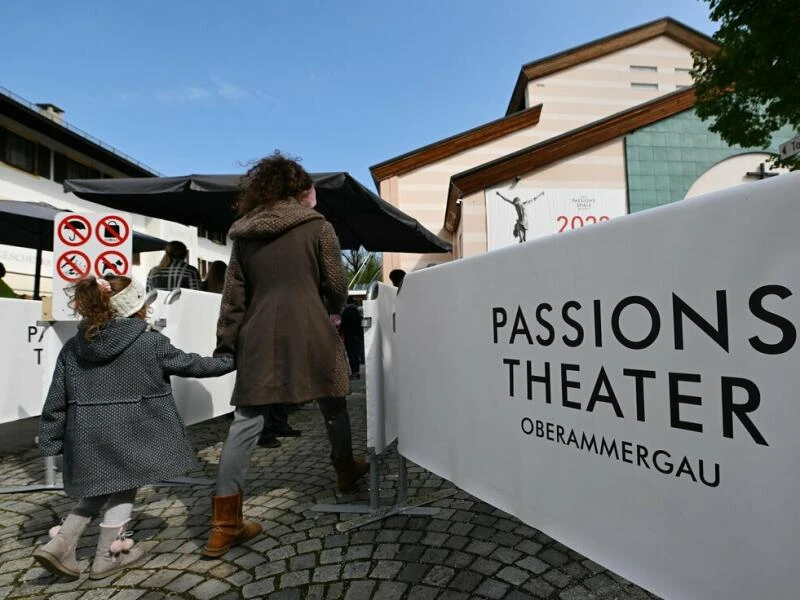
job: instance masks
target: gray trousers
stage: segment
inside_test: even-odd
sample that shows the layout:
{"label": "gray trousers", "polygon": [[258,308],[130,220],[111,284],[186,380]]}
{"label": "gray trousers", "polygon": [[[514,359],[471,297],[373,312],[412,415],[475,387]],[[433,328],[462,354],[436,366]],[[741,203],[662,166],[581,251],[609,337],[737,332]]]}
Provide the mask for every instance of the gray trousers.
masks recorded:
{"label": "gray trousers", "polygon": [[130,520],[137,489],[132,489],[109,494],[82,498],[73,509],[72,513],[84,517],[93,518],[98,515],[103,506],[107,505],[102,524],[112,526],[121,526]]}
{"label": "gray trousers", "polygon": [[[216,483],[215,496],[225,496],[241,493],[244,488],[245,479],[252,455],[264,426],[268,405],[260,406],[243,406],[237,407],[221,454]],[[347,412],[345,398],[321,398],[317,402],[324,419],[331,446],[333,458],[343,458],[352,455],[352,445],[349,416]]]}

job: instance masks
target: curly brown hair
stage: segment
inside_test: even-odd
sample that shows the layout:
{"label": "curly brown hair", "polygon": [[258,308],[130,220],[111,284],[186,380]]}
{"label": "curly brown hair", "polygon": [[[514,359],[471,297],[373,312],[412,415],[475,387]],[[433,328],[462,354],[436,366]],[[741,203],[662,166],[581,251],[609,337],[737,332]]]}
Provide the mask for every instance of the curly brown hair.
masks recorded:
{"label": "curly brown hair", "polygon": [[98,284],[97,277],[90,276],[77,281],[68,291],[71,296],[69,305],[75,313],[82,317],[80,328],[86,340],[91,341],[95,338],[100,329],[104,324],[117,316],[111,304],[111,298],[132,283],[130,278],[122,276],[107,277],[111,288],[110,292],[103,290]]}
{"label": "curly brown hair", "polygon": [[238,216],[242,216],[261,205],[270,205],[280,200],[292,197],[297,198],[312,187],[313,182],[310,176],[299,163],[300,158],[291,158],[277,150],[268,156],[256,162],[247,172],[244,178],[243,190],[234,206]]}

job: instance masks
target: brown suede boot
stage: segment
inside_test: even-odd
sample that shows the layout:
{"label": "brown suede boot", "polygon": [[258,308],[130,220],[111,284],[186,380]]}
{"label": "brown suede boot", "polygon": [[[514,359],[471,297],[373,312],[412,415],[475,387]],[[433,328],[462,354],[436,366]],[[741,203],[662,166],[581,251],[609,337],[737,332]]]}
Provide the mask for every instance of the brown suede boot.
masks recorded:
{"label": "brown suede boot", "polygon": [[349,492],[354,490],[357,480],[367,473],[370,468],[369,463],[361,459],[350,456],[332,460],[337,476],[337,489],[341,492]]}
{"label": "brown suede boot", "polygon": [[213,496],[212,501],[212,530],[203,552],[205,556],[215,558],[222,556],[233,546],[247,541],[259,535],[263,530],[259,523],[243,521],[243,499],[241,493],[225,496]]}

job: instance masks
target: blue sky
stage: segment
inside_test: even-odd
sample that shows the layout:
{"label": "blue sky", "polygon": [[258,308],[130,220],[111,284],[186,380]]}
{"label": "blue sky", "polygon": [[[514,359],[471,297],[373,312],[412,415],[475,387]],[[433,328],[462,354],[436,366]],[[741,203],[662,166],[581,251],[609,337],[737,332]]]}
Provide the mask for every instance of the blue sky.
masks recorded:
{"label": "blue sky", "polygon": [[2,17],[6,59],[0,63],[0,85],[33,102],[52,102],[65,110],[67,121],[165,174],[239,172],[243,164],[277,148],[302,158],[309,171],[348,171],[371,188],[370,165],[503,116],[521,64],[666,15],[706,33],[713,33],[706,3],[699,0],[493,0],[313,1],[227,0],[141,0],[125,3],[106,0],[3,0]]}

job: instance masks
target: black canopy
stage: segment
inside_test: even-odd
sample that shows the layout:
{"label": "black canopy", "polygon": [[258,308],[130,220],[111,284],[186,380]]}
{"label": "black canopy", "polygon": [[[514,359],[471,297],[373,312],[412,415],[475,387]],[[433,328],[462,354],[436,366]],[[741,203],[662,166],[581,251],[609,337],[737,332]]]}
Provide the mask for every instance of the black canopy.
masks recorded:
{"label": "black canopy", "polygon": [[[56,215],[60,212],[67,212],[42,202],[31,202],[4,200],[0,200],[0,243],[12,246],[49,251],[53,250],[53,228]],[[164,249],[167,241],[156,237],[134,231],[132,240],[133,252],[159,251]]]}
{"label": "black canopy", "polygon": [[[41,251],[53,251],[53,234],[54,222],[57,214],[64,211],[42,202],[38,203],[6,200],[0,200],[0,243],[7,245],[33,249],[37,250],[36,267],[34,286],[34,297],[38,300],[40,287],[41,267]],[[134,231],[132,242],[134,252],[141,252],[163,250],[167,242],[161,239]]]}
{"label": "black canopy", "polygon": [[[68,180],[64,184],[65,191],[74,193],[81,198],[117,209],[190,225],[200,226],[211,231],[227,232],[236,217],[231,207],[241,189],[242,175],[187,175],[189,176],[118,179]],[[370,191],[347,173],[311,173],[317,192],[317,209],[334,227],[343,249],[357,249],[362,246],[372,251],[428,253],[449,252],[452,246],[426,229],[417,221]]]}

